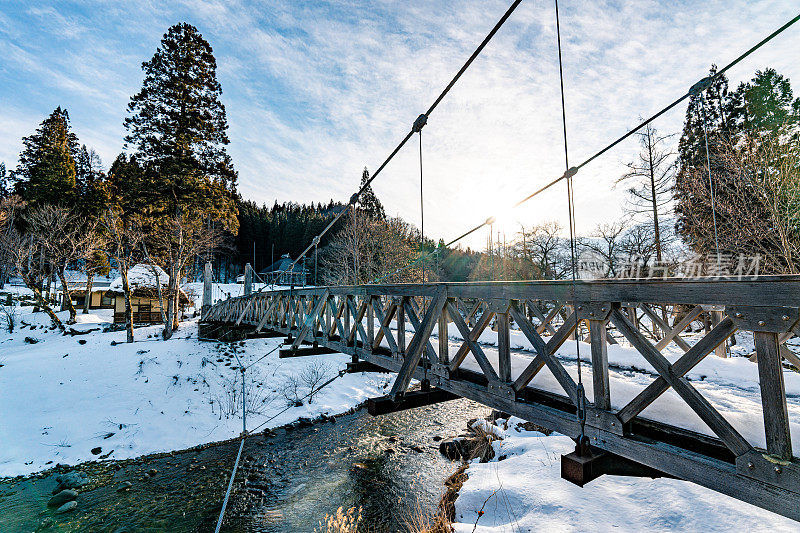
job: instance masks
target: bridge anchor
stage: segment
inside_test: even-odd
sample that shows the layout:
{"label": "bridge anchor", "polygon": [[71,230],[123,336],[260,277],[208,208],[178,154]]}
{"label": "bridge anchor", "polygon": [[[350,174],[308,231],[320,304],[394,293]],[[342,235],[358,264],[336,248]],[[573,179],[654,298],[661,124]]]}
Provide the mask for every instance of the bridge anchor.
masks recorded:
{"label": "bridge anchor", "polygon": [[589,446],[583,448],[578,444],[575,451],[566,455],[562,455],[561,466],[561,477],[581,487],[593,480],[603,475],[616,475],[638,477],[648,477],[652,478],[665,477],[673,478],[673,476],[615,454]]}

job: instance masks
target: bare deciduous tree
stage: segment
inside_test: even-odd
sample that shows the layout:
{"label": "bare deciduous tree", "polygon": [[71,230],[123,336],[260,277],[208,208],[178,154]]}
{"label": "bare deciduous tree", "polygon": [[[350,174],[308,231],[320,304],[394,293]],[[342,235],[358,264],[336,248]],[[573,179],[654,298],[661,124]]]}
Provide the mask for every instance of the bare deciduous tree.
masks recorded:
{"label": "bare deciduous tree", "polygon": [[188,267],[196,258],[220,247],[224,241],[224,234],[222,230],[198,216],[182,213],[169,218],[158,220],[148,229],[148,248],[149,256],[165,270],[169,277],[167,296],[166,319],[163,337],[168,340],[178,326],[179,320],[178,314],[180,290],[180,282]]}
{"label": "bare deciduous tree", "polygon": [[126,341],[131,344],[134,340],[131,301],[131,289],[128,277],[128,272],[142,257],[142,244],[143,236],[138,220],[131,216],[126,217],[122,215],[121,211],[116,209],[108,209],[103,215],[100,223],[105,235],[105,250],[115,261],[121,278],[125,303],[125,325],[127,334]]}

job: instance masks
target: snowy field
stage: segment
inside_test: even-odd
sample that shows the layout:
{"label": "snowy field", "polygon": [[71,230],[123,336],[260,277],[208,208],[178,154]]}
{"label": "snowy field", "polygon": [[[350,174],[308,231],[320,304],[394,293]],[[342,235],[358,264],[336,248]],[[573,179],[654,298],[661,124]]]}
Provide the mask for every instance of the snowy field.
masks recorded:
{"label": "snowy field", "polygon": [[[0,477],[38,472],[57,463],[73,464],[102,457],[119,460],[156,452],[184,449],[198,444],[234,438],[241,432],[241,377],[236,357],[246,366],[277,346],[282,339],[251,339],[232,346],[197,340],[197,318],[186,320],[170,341],[160,339],[161,326],[135,328],[135,343],[125,344],[125,331],[103,332],[113,319],[109,309],[78,315],[78,324],[69,327],[77,331],[95,330],[85,335],[62,335],[52,329],[44,313],[31,313],[31,307],[18,308],[18,326],[14,333],[0,332]],[[351,358],[338,354],[323,357],[279,359],[277,350],[247,371],[248,427],[253,428],[287,407],[287,396],[307,394],[309,386],[302,376],[323,373],[326,379],[334,376]],[[305,417],[339,414],[373,396],[384,394],[389,375],[360,373],[342,376],[300,407],[292,407],[266,425],[274,427]],[[241,285],[215,286],[215,296],[241,290]],[[58,313],[65,321],[67,312]]]}
{"label": "snowy field", "polygon": [[534,531],[675,531],[696,532],[700,531],[797,532],[800,528],[797,522],[685,481],[614,476],[602,476],[581,488],[560,478],[560,456],[574,451],[574,442],[569,438],[555,434],[548,436],[516,427],[523,420],[512,418],[503,430],[504,420],[498,420],[498,430],[503,439],[493,443],[496,454],[492,461],[482,464],[474,460],[467,471],[469,478],[464,484],[456,501],[456,523],[452,525],[457,533],[512,533]]}

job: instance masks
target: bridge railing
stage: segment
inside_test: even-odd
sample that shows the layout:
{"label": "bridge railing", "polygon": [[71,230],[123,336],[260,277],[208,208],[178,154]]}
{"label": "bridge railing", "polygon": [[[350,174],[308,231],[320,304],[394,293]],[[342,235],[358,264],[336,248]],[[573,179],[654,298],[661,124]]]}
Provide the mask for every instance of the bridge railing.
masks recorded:
{"label": "bridge railing", "polygon": [[[579,393],[572,366],[556,353],[579,330],[587,333],[589,364],[584,371],[586,386],[593,401],[586,406],[585,433],[592,445],[674,476],[694,482],[800,520],[800,467],[794,454],[781,358],[793,359],[783,342],[800,330],[800,276],[761,276],[757,280],[721,279],[605,280],[576,282],[562,281],[447,283],[321,287],[258,293],[221,302],[208,309],[202,320],[236,326],[277,331],[291,337],[293,349],[314,342],[398,373],[390,395],[399,400],[413,379],[429,381],[431,385],[510,413],[573,438],[582,431],[576,415]],[[713,352],[724,354],[725,341],[739,331],[753,334],[763,415],[764,441],[757,447],[699,392],[686,375]],[[614,399],[609,369],[608,345],[624,339],[655,372],[655,379],[625,403]],[[678,421],[648,419],[641,414],[670,389],[706,425],[712,435],[686,429]],[[690,344],[680,334],[699,316],[710,316],[714,325]],[[529,348],[530,356],[512,355],[512,334]],[[488,327],[496,333],[496,355],[484,349]],[[671,362],[664,354],[671,343],[683,352]],[[458,349],[450,345],[450,338],[458,338]]]}

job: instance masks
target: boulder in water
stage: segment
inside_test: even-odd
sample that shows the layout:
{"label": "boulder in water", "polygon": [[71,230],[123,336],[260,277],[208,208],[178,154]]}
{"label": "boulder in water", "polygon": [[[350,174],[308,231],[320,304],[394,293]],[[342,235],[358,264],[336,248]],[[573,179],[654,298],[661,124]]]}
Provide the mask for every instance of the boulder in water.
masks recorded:
{"label": "boulder in water", "polygon": [[60,514],[69,512],[73,510],[77,507],[77,501],[73,500],[66,503],[61,506],[56,510],[56,514]]}
{"label": "boulder in water", "polygon": [[66,489],[59,492],[55,495],[49,500],[47,505],[50,507],[59,507],[68,502],[76,499],[79,493],[70,489]]}

